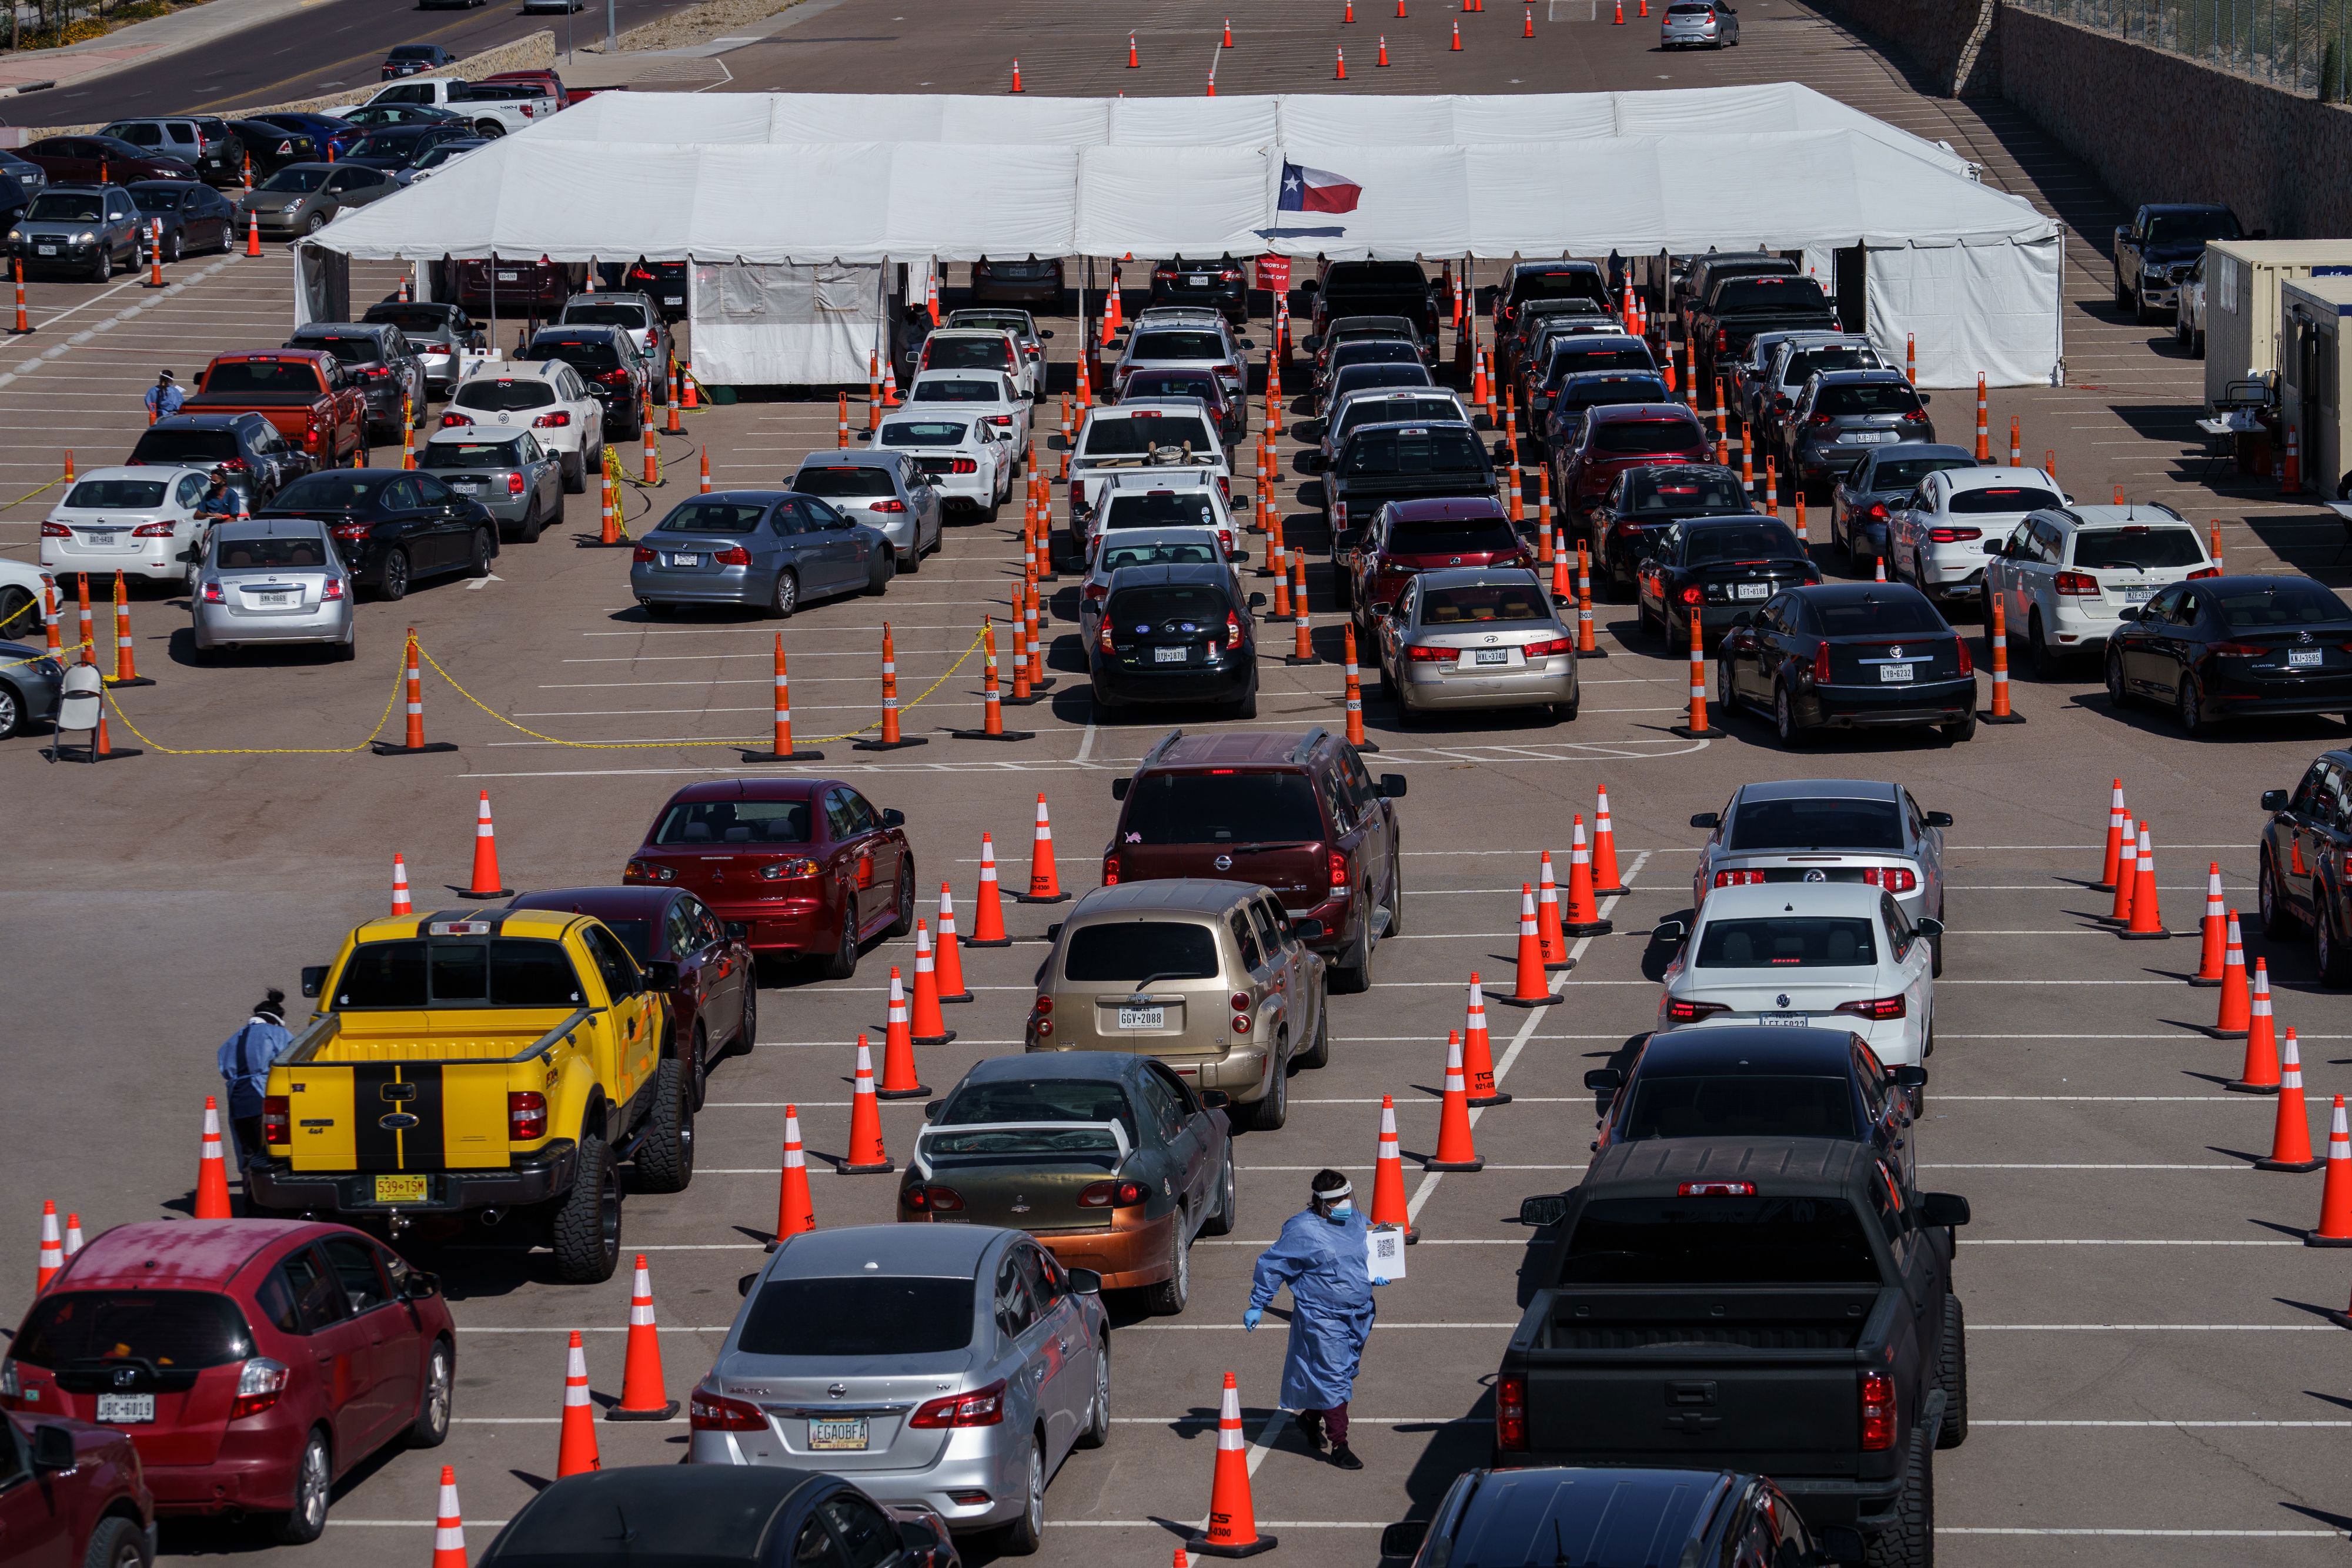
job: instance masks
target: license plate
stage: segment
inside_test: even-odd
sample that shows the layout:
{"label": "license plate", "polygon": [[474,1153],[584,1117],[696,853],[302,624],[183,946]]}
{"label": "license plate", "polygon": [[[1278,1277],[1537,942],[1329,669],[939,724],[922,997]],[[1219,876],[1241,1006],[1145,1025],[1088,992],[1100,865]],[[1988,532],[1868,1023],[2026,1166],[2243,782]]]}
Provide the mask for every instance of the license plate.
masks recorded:
{"label": "license plate", "polygon": [[869,1423],[866,1417],[841,1417],[837,1418],[813,1418],[809,1419],[807,1447],[813,1451],[864,1451],[869,1448]]}
{"label": "license plate", "polygon": [[1864,443],[1890,443],[1898,440],[1898,433],[1892,431],[1864,430],[1851,433],[1850,439]]}
{"label": "license plate", "polygon": [[2126,585],[2121,591],[2126,603],[2137,604],[2145,602],[2151,598],[2156,591],[2156,585]]}
{"label": "license plate", "polygon": [[1186,279],[1187,285],[1193,287],[1208,287],[1210,280],[1204,277],[1192,277]]}
{"label": "license plate", "polygon": [[373,1179],[373,1200],[378,1203],[413,1203],[425,1201],[427,1196],[428,1178],[422,1175],[379,1175]]}
{"label": "license plate", "polygon": [[256,595],[257,601],[263,606],[285,606],[294,601],[294,595],[290,592],[267,592]]}
{"label": "license plate", "polygon": [[1758,1022],[1762,1025],[1775,1027],[1810,1027],[1810,1016],[1782,1013],[1759,1015]]}
{"label": "license plate", "polygon": [[1165,1009],[1160,1007],[1123,1007],[1118,1009],[1118,1027],[1122,1030],[1159,1030],[1165,1028]]}
{"label": "license plate", "polygon": [[667,559],[667,564],[676,567],[695,567],[701,564],[702,557],[698,554],[684,554],[673,553]]}
{"label": "license plate", "polygon": [[480,478],[457,477],[451,480],[454,487],[465,490],[477,490],[481,488],[485,481]]}
{"label": "license plate", "polygon": [[1154,648],[1154,662],[1158,664],[1181,664],[1186,662],[1189,650],[1182,647],[1163,647]]}
{"label": "license plate", "polygon": [[2287,664],[2289,667],[2318,667],[2322,662],[2322,650],[2315,649],[2291,649],[2287,651]]}
{"label": "license plate", "polygon": [[40,245],[37,246],[37,255],[54,256],[58,254],[58,246],[55,245]]}
{"label": "license plate", "polygon": [[1914,677],[1914,666],[1910,664],[1884,664],[1878,667],[1882,683],[1910,683]]}
{"label": "license plate", "polygon": [[113,1425],[152,1423],[155,1418],[155,1396],[152,1394],[100,1394],[96,1401],[96,1419],[100,1424]]}
{"label": "license plate", "polygon": [[519,272],[502,272],[497,274],[498,281],[508,282],[519,281]]}
{"label": "license plate", "polygon": [[1498,665],[1507,664],[1508,661],[1508,651],[1503,649],[1485,650],[1474,650],[1474,663],[1478,665]]}
{"label": "license plate", "polygon": [[1741,601],[1760,601],[1769,597],[1771,591],[1770,583],[1738,583],[1734,586],[1734,599]]}

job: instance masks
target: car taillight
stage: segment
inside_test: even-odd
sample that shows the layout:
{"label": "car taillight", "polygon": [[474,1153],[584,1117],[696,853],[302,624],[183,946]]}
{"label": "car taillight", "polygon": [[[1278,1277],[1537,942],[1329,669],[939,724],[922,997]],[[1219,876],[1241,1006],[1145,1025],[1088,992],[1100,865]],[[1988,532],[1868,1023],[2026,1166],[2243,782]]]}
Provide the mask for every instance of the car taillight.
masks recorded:
{"label": "car taillight", "polygon": [[1345,855],[1336,851],[1328,854],[1328,879],[1331,891],[1335,894],[1344,893],[1348,883],[1348,868]]}
{"label": "car taillight", "polygon": [[912,1211],[931,1213],[961,1211],[965,1207],[965,1201],[953,1188],[940,1185],[909,1186],[902,1193],[900,1200],[902,1207]]}
{"label": "car taillight", "polygon": [[1243,629],[1236,613],[1229,611],[1224,648],[1228,652],[1240,650],[1243,639]]}
{"label": "car taillight", "polygon": [[1217,530],[1223,550],[1228,555],[1232,554],[1234,548],[1233,533],[1229,528],[1220,528]]}
{"label": "car taillight", "polygon": [[321,591],[321,602],[341,601],[346,596],[346,589],[343,580],[338,577],[330,577],[324,582]]}
{"label": "car taillight", "polygon": [[1927,423],[1928,417],[1923,409],[1915,409],[1906,413],[1901,417],[1906,423]]}
{"label": "car taillight", "polygon": [[1110,619],[1106,613],[1099,630],[1097,643],[1100,651],[1107,655],[1115,653],[1112,639],[1113,627]]}
{"label": "car taillight", "polygon": [[1685,1182],[1678,1185],[1678,1196],[1685,1197],[1754,1197],[1756,1191],[1754,1183],[1747,1181],[1715,1180]]}
{"label": "car taillight", "polygon": [[1702,603],[1704,597],[1703,590],[1695,584],[1682,588],[1679,598],[1683,604],[1694,606]]}
{"label": "car taillight", "polygon": [[2248,657],[2258,657],[2272,651],[2262,646],[2226,642],[2209,645],[2209,653],[2220,656]]}
{"label": "car taillight", "polygon": [[767,1429],[769,1424],[762,1411],[752,1404],[698,1389],[690,1396],[689,1406],[690,1429],[696,1431],[758,1431]]}
{"label": "car taillight", "polygon": [[1051,997],[1040,995],[1035,1000],[1033,1012],[1034,1029],[1039,1037],[1050,1037],[1054,1031],[1053,1012],[1054,1005]]}
{"label": "car taillight", "polygon": [[1809,421],[1810,425],[1815,428],[1828,428],[1835,424],[1835,415],[1817,413]]}
{"label": "car taillight", "polygon": [[1459,651],[1454,649],[1418,645],[1413,645],[1407,650],[1407,657],[1413,662],[1444,662],[1451,660],[1458,661]]}
{"label": "car taillight", "polygon": [[819,868],[815,860],[805,857],[796,857],[767,862],[760,866],[754,874],[761,880],[777,881],[818,875]]}
{"label": "car taillight", "polygon": [[169,521],[142,525],[134,528],[131,536],[135,538],[169,538],[173,536],[175,525]]}
{"label": "car taillight", "polygon": [[265,1356],[247,1359],[240,1369],[237,1385],[228,1417],[232,1421],[266,1411],[278,1403],[288,1384],[289,1369],[282,1364]]}
{"label": "car taillight", "polygon": [[950,472],[961,475],[976,473],[979,466],[975,458],[959,457],[951,460]]}
{"label": "car taillight", "polygon": [[1089,582],[1083,586],[1082,594],[1084,600],[1089,602],[1098,602],[1107,599],[1108,593],[1108,583]]}
{"label": "car taillight", "polygon": [[674,881],[676,873],[673,867],[666,863],[640,859],[629,861],[625,869],[625,880],[663,881]]}
{"label": "car taillight", "polygon": [[597,373],[591,378],[595,382],[605,384],[625,384],[629,379],[627,369],[622,367]]}
{"label": "car taillight", "polygon": [[1861,1448],[1865,1451],[1883,1451],[1893,1448],[1896,1440],[1897,1410],[1895,1385],[1891,1377],[1885,1372],[1874,1370],[1860,1375]]}
{"label": "car taillight", "polygon": [[994,426],[1008,428],[1013,425],[1015,422],[1013,416],[1007,415],[986,416],[986,423]]}
{"label": "car taillight", "polygon": [[1824,643],[1817,646],[1812,666],[1812,679],[1818,685],[1826,685],[1831,683],[1832,676],[1828,645]]}
{"label": "car taillight", "polygon": [[632,564],[652,565],[656,563],[657,554],[652,548],[641,545],[633,548]]}
{"label": "car taillight", "polygon": [[444,413],[440,419],[440,426],[444,429],[471,424],[474,423],[468,415],[453,411]]}
{"label": "car taillight", "polygon": [[1155,267],[1152,276],[1154,282],[1168,282],[1175,280],[1178,276],[1177,270],[1171,267]]}
{"label": "car taillight", "polygon": [[1885,1021],[1906,1017],[1907,1009],[1905,998],[1899,995],[1890,997],[1860,1000],[1840,1004],[1833,1009],[1838,1012],[1874,1021]]}
{"label": "car taillight", "polygon": [[288,1096],[272,1095],[266,1097],[262,1121],[263,1142],[267,1145],[286,1145],[290,1144],[290,1100]]}
{"label": "car taillight", "polygon": [[1070,481],[1068,491],[1068,504],[1073,517],[1078,516],[1084,509],[1085,490],[1082,482],[1075,478]]}
{"label": "car taillight", "polygon": [[1719,326],[1717,330],[1715,343],[1715,351],[1719,354],[1727,350],[1727,338],[1725,329]]}
{"label": "car taillight", "polygon": [[872,503],[867,509],[875,512],[887,514],[905,514],[908,509],[903,501],[894,497],[887,500]]}
{"label": "car taillight", "polygon": [[1232,267],[1220,268],[1218,275],[1221,281],[1229,282],[1239,281],[1243,276],[1242,272],[1237,268]]}
{"label": "car taillight", "polygon": [[1763,884],[1767,880],[1765,873],[1760,870],[1727,870],[1716,872],[1711,884],[1716,887]]}
{"label": "car taillight", "polygon": [[2187,580],[2191,580],[2218,577],[2223,574],[2219,567],[2208,567],[2187,573]]}
{"label": "car taillight", "polygon": [[1916,872],[1907,866],[1865,868],[1861,880],[1866,884],[1879,887],[1890,893],[1904,894],[1915,890],[1918,881]]}
{"label": "car taillight", "polygon": [[382,379],[388,378],[392,372],[387,367],[362,367],[359,372],[367,379]]}
{"label": "car taillight", "polygon": [[1669,1023],[1684,1023],[1694,1022],[1728,1010],[1728,1005],[1677,998],[1670,1001],[1666,1011]]}
{"label": "car taillight", "polygon": [[1108,886],[1117,885],[1120,881],[1121,866],[1117,852],[1108,852],[1104,856],[1101,871],[1101,885]]}
{"label": "car taillight", "polygon": [[203,599],[207,602],[217,603],[225,602],[225,594],[222,585],[216,580],[208,580],[203,584],[202,592]]}
{"label": "car taillight", "polygon": [[519,497],[524,494],[525,483],[522,476],[518,473],[506,476],[505,483],[508,494],[511,497]]}
{"label": "car taillight", "polygon": [[1866,517],[1883,522],[1888,518],[1888,508],[1884,502],[1871,504],[1864,514]]}
{"label": "car taillight", "polygon": [[568,428],[572,422],[569,410],[558,410],[537,417],[533,422],[533,428]]}
{"label": "car taillight", "polygon": [[363,542],[372,531],[373,525],[366,522],[354,522],[333,526],[331,531],[335,539],[349,542]]}
{"label": "car taillight", "polygon": [[1231,497],[1230,476],[1219,475],[1217,480],[1218,487],[1222,497],[1229,504]]}
{"label": "car taillight", "polygon": [[2057,594],[2071,596],[2096,596],[2101,592],[2097,580],[2087,573],[2067,570],[2056,574],[2053,585]]}
{"label": "car taillight", "polygon": [[1527,1378],[1523,1373],[1505,1372],[1498,1375],[1496,1385],[1496,1446],[1500,1450],[1523,1451],[1528,1448],[1527,1412]]}
{"label": "car taillight", "polygon": [[1245,1013],[1234,1013],[1231,1019],[1232,1031],[1236,1035],[1244,1035],[1249,1032],[1251,1026],[1251,1017]]}
{"label": "car taillight", "polygon": [[720,566],[751,566],[751,559],[746,548],[737,545],[714,552],[711,558],[714,563]]}
{"label": "car taillight", "polygon": [[59,523],[44,521],[41,526],[41,537],[47,538],[72,538],[70,528]]}
{"label": "car taillight", "polygon": [[1955,641],[1958,672],[1960,676],[1969,676],[1974,674],[1973,658],[1967,638],[1956,635]]}
{"label": "car taillight", "polygon": [[1147,1202],[1150,1189],[1143,1183],[1132,1180],[1105,1180],[1090,1184],[1078,1194],[1077,1203],[1081,1207],[1095,1208],[1136,1207]]}
{"label": "car taillight", "polygon": [[1006,1384],[1001,1380],[971,1392],[933,1399],[919,1406],[908,1421],[909,1428],[929,1429],[995,1426],[1003,1421]]}
{"label": "car taillight", "polygon": [[510,1142],[530,1142],[546,1136],[549,1124],[547,1102],[544,1093],[533,1091],[509,1092],[507,1098]]}
{"label": "car taillight", "polygon": [[1930,528],[1929,542],[1942,544],[1976,540],[1981,537],[1981,530],[1974,527],[1954,526]]}

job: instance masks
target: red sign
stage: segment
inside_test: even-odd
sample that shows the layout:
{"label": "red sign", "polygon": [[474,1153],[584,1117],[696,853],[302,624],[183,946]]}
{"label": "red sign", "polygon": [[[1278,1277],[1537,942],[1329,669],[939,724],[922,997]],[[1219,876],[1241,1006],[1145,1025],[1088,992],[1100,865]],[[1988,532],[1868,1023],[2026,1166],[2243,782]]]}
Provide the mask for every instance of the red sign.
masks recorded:
{"label": "red sign", "polygon": [[1290,285],[1292,259],[1286,256],[1265,255],[1256,259],[1255,264],[1257,285],[1260,288],[1276,292],[1286,291]]}

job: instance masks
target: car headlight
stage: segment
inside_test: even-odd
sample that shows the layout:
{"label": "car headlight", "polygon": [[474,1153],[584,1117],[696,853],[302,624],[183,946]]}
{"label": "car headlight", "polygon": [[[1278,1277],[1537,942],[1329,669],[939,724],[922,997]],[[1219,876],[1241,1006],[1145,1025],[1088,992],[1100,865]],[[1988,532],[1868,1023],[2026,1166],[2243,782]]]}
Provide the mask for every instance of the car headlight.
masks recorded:
{"label": "car headlight", "polygon": [[91,231],[85,231],[75,237],[74,244],[86,246],[95,243],[95,234]]}
{"label": "car headlight", "polygon": [[22,231],[12,229],[7,235],[7,241],[12,244],[19,243],[23,240]]}
{"label": "car headlight", "polygon": [[298,211],[300,205],[299,202],[286,204],[280,210],[284,214],[289,214]]}

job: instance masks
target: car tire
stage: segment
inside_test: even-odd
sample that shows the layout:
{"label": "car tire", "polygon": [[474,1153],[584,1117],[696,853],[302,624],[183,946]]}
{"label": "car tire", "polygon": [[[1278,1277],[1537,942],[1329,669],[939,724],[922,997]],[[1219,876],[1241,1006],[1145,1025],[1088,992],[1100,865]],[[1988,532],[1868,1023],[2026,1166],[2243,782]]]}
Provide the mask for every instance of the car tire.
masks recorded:
{"label": "car tire", "polygon": [[303,232],[306,236],[317,234],[325,225],[327,220],[324,216],[314,213],[306,221]]}
{"label": "car tire", "polygon": [[472,530],[471,554],[467,575],[478,580],[490,577],[492,558],[495,552],[494,530],[490,528],[477,528]]}
{"label": "car tire", "polygon": [[1945,1302],[1943,1340],[1938,1359],[1937,1385],[1946,1396],[1946,1406],[1934,1444],[1939,1449],[1956,1448],[1964,1443],[1969,1430],[1968,1398],[1968,1372],[1964,1309],[1958,1297],[1948,1294]]}
{"label": "car tire", "polygon": [[2111,706],[2118,714],[2129,706],[2132,699],[2125,683],[2119,654],[2111,646],[2105,660],[2105,684]]}
{"label": "car tire", "polygon": [[729,1045],[727,1055],[749,1055],[756,1049],[758,1022],[757,983],[758,974],[756,959],[746,971],[743,1004],[737,1030]]}
{"label": "car tire", "polygon": [[894,920],[885,933],[886,938],[896,939],[907,936],[913,931],[916,918],[913,868],[910,863],[902,862],[897,891]]}
{"label": "car tire", "polygon": [[12,738],[22,730],[25,721],[25,706],[20,695],[13,685],[0,680],[0,741]]}
{"label": "car tire", "polygon": [[832,955],[821,961],[821,974],[824,978],[838,980],[853,977],[856,973],[859,957],[859,946],[853,909],[845,908],[841,924],[839,945]]}
{"label": "car tire", "polygon": [[559,466],[562,491],[568,494],[580,494],[585,491],[585,474],[584,453],[575,452],[560,455]]}
{"label": "car tire", "polygon": [[387,553],[379,569],[373,597],[383,602],[396,602],[404,597],[410,586],[410,570],[406,551],[396,548]]}
{"label": "car tire", "polygon": [[2320,981],[2333,989],[2352,986],[2352,953],[2336,935],[2334,918],[2331,912],[2337,901],[2325,887],[2315,889],[2315,902],[2319,915],[2312,925],[2315,957]]}
{"label": "car tire", "polygon": [[331,661],[340,663],[350,663],[354,661],[356,656],[356,636],[355,630],[352,635],[341,642],[331,644]]}
{"label": "car tire", "polygon": [[2299,922],[2280,894],[2274,863],[2266,849],[2262,857],[2258,873],[2257,894],[2258,925],[2262,935],[2272,940],[2284,940],[2298,934]]}
{"label": "car tire", "polygon": [[1256,719],[1258,713],[1258,691],[1255,678],[1245,695],[1234,705],[1233,716],[1235,719],[1246,721]]}
{"label": "car tire", "polygon": [[1351,574],[1341,570],[1334,572],[1333,600],[1334,607],[1342,610],[1351,610],[1357,605]]}
{"label": "car tire", "polygon": [[426,1449],[441,1447],[449,1434],[454,1385],[454,1349],[446,1340],[436,1339],[428,1355],[424,1385],[420,1394],[417,1414],[407,1434],[408,1448]]}
{"label": "car tire", "polygon": [[1046,1469],[1042,1435],[1032,1437],[1025,1470],[1024,1508],[1022,1513],[998,1533],[998,1553],[1008,1556],[1034,1556],[1041,1548],[1045,1531],[1045,1494]]}
{"label": "car tire", "polygon": [[694,1166],[693,1090],[688,1064],[676,1057],[664,1058],[656,1067],[654,1103],[634,1159],[634,1187],[640,1192],[672,1193],[685,1190],[691,1183]]}
{"label": "car tire", "polygon": [[2185,670],[2177,684],[2174,718],[2185,737],[2195,738],[2202,737],[2208,729],[2202,712],[2202,694],[2195,674]]}
{"label": "car tire", "polygon": [[487,140],[495,140],[502,137],[506,132],[504,125],[497,120],[486,120],[477,122],[474,128],[476,131]]}
{"label": "car tire", "polygon": [[868,596],[880,596],[887,592],[887,587],[896,574],[896,553],[886,542],[877,552],[867,584],[862,591]]}
{"label": "car tire", "polygon": [[907,575],[915,575],[920,572],[923,552],[919,537],[919,520],[918,517],[914,544],[908,555],[898,563],[898,570]]}
{"label": "car tire", "polygon": [[690,1052],[687,1060],[689,1108],[698,1113],[703,1108],[707,1098],[708,1074],[711,1058],[708,1031],[704,1024],[698,1019],[695,1026]]}
{"label": "car tire", "polygon": [[1237,1223],[1237,1174],[1229,1145],[1220,1174],[1218,1207],[1204,1220],[1202,1229],[1202,1235],[1220,1236],[1230,1234]]}
{"label": "car tire", "polygon": [[295,1507],[278,1517],[270,1533],[281,1544],[307,1544],[319,1539],[326,1527],[331,1498],[332,1472],[328,1436],[324,1429],[315,1429],[309,1435],[298,1461],[295,1480]]}
{"label": "car tire", "polygon": [[2128,310],[2133,303],[2132,293],[2126,284],[2118,268],[2116,276],[2114,288],[2114,303],[2118,312]]}
{"label": "car tire", "polygon": [[1369,990],[1372,984],[1377,940],[1371,934],[1368,918],[1364,921],[1365,932],[1358,961],[1352,965],[1332,965],[1329,970],[1329,990],[1339,994],[1360,994]]}
{"label": "car tire", "polygon": [[184,249],[183,235],[175,230],[169,237],[163,258],[167,264],[176,264],[183,258]]}
{"label": "car tire", "polygon": [[92,1531],[84,1552],[82,1568],[148,1568],[152,1560],[148,1538],[134,1520],[117,1515],[100,1521]]}
{"label": "car tire", "polygon": [[[1384,938],[1402,935],[1406,925],[1402,903],[1402,870],[1399,857],[1392,857],[1389,897],[1384,906],[1390,917],[1383,934]],[[1572,711],[1567,716],[1573,718]]]}
{"label": "car tire", "polygon": [[1255,1132],[1275,1132],[1286,1124],[1287,1116],[1288,1076],[1292,1066],[1286,1041],[1278,1038],[1268,1089],[1259,1100],[1234,1109],[1244,1129]]}
{"label": "car tire", "polygon": [[1321,1069],[1328,1064],[1329,1056],[1328,1011],[1327,1004],[1318,1022],[1314,1036],[1307,1049],[1293,1059],[1293,1065],[1299,1070]]}
{"label": "car tire", "polygon": [[1962,744],[1972,740],[1976,734],[1979,721],[1976,713],[1971,709],[1961,720],[1939,726],[1940,733],[1945,744]]}
{"label": "car tire", "polygon": [[799,586],[796,573],[789,568],[780,571],[771,593],[768,612],[772,619],[789,619],[799,606]]}
{"label": "car tire", "polygon": [[2049,643],[2037,609],[2031,614],[2029,627],[2028,655],[2034,678],[2039,682],[2055,683],[2063,674],[2063,662],[2062,656]]}
{"label": "car tire", "polygon": [[1865,1538],[1864,1568],[1932,1568],[1934,1556],[1932,1475],[1928,1451],[1928,1434],[1923,1429],[1915,1435],[1895,1508],[1894,1526]]}
{"label": "car tire", "polygon": [[622,1197],[613,1154],[603,1137],[589,1132],[579,1139],[572,1188],[555,1205],[549,1238],[559,1278],[565,1283],[599,1283],[610,1279],[617,1267],[620,1250]]}
{"label": "car tire", "polygon": [[1793,750],[1802,746],[1804,731],[1796,721],[1793,695],[1785,681],[1776,685],[1774,700],[1774,718],[1776,736],[1783,748]]}
{"label": "car tire", "polygon": [[535,497],[528,507],[525,516],[519,527],[515,536],[520,542],[535,544],[545,526]]}
{"label": "car tire", "polygon": [[1171,1235],[1170,1277],[1147,1287],[1142,1291],[1142,1305],[1152,1315],[1179,1316],[1188,1304],[1190,1289],[1189,1238],[1186,1234],[1185,1214],[1180,1206],[1171,1216]]}
{"label": "car tire", "polygon": [[1737,699],[1732,685],[1729,661],[1719,658],[1716,661],[1717,681],[1716,701],[1718,708],[1727,717],[1738,712]]}
{"label": "car tire", "polygon": [[43,627],[44,622],[37,601],[28,591],[20,587],[0,588],[0,640],[23,641],[39,633]]}

